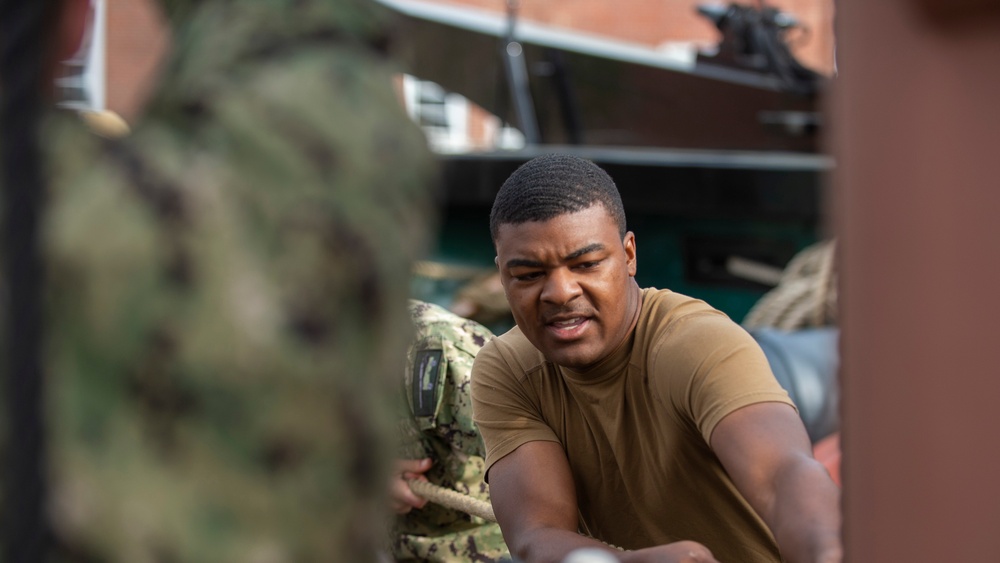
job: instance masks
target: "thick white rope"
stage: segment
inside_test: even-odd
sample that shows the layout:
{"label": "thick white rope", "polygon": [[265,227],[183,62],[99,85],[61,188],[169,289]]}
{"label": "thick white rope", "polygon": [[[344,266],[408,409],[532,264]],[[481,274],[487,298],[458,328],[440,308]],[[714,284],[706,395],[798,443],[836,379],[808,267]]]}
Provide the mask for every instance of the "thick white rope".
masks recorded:
{"label": "thick white rope", "polygon": [[478,517],[489,522],[496,522],[496,518],[490,503],[469,496],[425,481],[413,479],[407,482],[414,493],[434,503]]}
{"label": "thick white rope", "polygon": [[824,241],[804,249],[789,262],[778,285],[762,297],[747,314],[742,323],[746,328],[763,327],[772,327],[788,330],[832,324],[836,322],[836,275],[834,262],[835,250],[833,241]]}
{"label": "thick white rope", "polygon": [[[490,503],[472,497],[453,490],[436,485],[426,481],[412,479],[407,482],[414,493],[430,501],[445,507],[467,513],[489,522],[496,522],[496,518]],[[611,548],[624,551],[622,548],[603,542]]]}

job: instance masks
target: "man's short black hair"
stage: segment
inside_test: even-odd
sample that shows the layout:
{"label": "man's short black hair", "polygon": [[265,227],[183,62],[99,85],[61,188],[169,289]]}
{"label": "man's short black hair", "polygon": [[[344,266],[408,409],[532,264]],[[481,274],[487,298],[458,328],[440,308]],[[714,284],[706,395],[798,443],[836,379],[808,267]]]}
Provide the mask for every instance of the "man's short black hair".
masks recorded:
{"label": "man's short black hair", "polygon": [[495,199],[490,216],[490,232],[495,243],[500,225],[519,224],[532,221],[545,221],[564,214],[585,210],[595,204],[602,204],[617,224],[620,235],[623,239],[627,231],[624,210],[619,192],[614,182],[606,172],[591,161],[570,155],[552,154],[532,159],[518,168],[502,185]]}

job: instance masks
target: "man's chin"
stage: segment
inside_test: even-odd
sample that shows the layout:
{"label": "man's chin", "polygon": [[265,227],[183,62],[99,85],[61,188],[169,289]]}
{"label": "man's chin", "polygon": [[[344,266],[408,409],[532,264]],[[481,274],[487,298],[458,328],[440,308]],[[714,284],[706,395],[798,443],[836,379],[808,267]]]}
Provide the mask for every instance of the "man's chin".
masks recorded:
{"label": "man's chin", "polygon": [[583,370],[597,363],[600,359],[594,357],[595,355],[585,350],[575,350],[570,347],[559,347],[561,348],[551,349],[543,353],[547,360],[559,366],[577,370]]}

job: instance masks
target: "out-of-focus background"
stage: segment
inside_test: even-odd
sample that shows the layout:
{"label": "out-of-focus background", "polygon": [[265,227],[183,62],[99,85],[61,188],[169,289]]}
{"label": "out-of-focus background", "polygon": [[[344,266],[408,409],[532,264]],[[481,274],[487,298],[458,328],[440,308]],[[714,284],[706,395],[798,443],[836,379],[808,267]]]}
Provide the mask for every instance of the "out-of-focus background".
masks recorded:
{"label": "out-of-focus background", "polygon": [[[85,93],[87,103],[112,110],[130,120],[138,114],[153,84],[157,63],[166,52],[169,40],[156,0],[93,0],[97,18],[90,51],[77,62],[87,67]],[[712,48],[721,39],[719,30],[708,20],[697,13],[697,5],[708,3],[697,0],[633,0],[624,4],[599,0],[521,0],[516,4],[522,20],[632,43],[654,49],[687,51],[692,47]],[[805,65],[829,76],[834,69],[833,0],[768,0],[766,4],[793,16],[804,27],[790,45],[794,55]],[[426,4],[460,9],[473,8],[501,16],[506,15],[508,4],[503,0],[425,0]]]}
{"label": "out-of-focus background", "polygon": [[[834,162],[822,153],[820,108],[826,84],[835,67],[832,0],[782,0],[739,5],[683,0],[639,0],[621,3],[598,0],[469,0],[463,1],[381,0],[394,22],[391,49],[402,65],[396,86],[401,103],[424,130],[442,165],[445,212],[436,251],[415,269],[413,295],[442,304],[502,331],[511,325],[495,280],[491,279],[493,251],[486,225],[494,191],[517,166],[542,152],[573,152],[603,165],[617,181],[640,249],[639,283],[671,289],[705,299],[740,322],[761,296],[778,282],[782,270],[795,254],[821,238],[823,180]],[[91,37],[60,83],[66,104],[111,110],[130,122],[140,115],[170,41],[156,3],[149,0],[94,0],[95,23]]]}

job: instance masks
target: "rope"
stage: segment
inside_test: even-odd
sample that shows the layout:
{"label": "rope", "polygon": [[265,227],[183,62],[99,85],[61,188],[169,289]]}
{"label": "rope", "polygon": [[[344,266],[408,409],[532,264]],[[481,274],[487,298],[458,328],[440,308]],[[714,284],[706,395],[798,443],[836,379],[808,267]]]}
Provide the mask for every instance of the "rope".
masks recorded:
{"label": "rope", "polygon": [[425,481],[413,479],[407,481],[412,491],[421,497],[440,505],[478,517],[489,522],[497,521],[490,503]]}
{"label": "rope", "polygon": [[[489,522],[497,522],[490,502],[480,500],[459,492],[436,485],[426,481],[412,479],[407,481],[412,491],[419,496],[444,507],[460,511],[480,518]],[[601,542],[610,547],[622,551],[626,551],[622,548],[606,542]]]}
{"label": "rope", "polygon": [[834,265],[835,245],[834,241],[824,241],[805,248],[789,262],[777,286],[762,297],[747,314],[742,323],[745,328],[772,327],[787,330],[836,324],[836,274]]}

